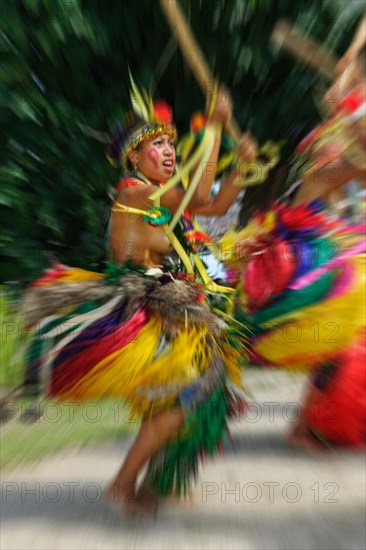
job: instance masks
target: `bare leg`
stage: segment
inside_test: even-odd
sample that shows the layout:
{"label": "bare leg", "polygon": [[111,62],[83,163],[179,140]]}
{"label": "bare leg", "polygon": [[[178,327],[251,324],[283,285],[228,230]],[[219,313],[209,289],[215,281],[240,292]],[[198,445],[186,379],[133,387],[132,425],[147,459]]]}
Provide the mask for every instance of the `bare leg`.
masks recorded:
{"label": "bare leg", "polygon": [[[294,447],[312,451],[324,451],[325,447],[321,443],[314,435],[310,428],[309,422],[301,411],[300,417],[294,426],[292,432],[287,436],[287,440],[290,445]],[[307,408],[317,401],[318,397],[321,395],[321,391],[311,384],[309,383],[303,404],[301,409],[305,409]]]}
{"label": "bare leg", "polygon": [[115,479],[108,490],[108,499],[119,504],[126,513],[138,514],[152,507],[153,503],[153,499],[149,497],[146,485],[137,495],[136,490],[137,475],[146,463],[169,439],[177,434],[184,424],[184,415],[182,409],[173,409],[173,410],[159,414],[143,422],[139,432],[124,462]]}

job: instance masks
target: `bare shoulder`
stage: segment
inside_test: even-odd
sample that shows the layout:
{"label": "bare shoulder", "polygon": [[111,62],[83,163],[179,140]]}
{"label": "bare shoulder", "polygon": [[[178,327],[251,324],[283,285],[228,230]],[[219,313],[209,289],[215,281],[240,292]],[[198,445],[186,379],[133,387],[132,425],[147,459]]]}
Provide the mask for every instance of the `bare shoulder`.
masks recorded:
{"label": "bare shoulder", "polygon": [[[149,208],[153,206],[153,200],[150,198],[157,189],[157,187],[153,185],[141,185],[143,186],[130,187],[123,190],[120,194],[117,200],[127,206],[131,206],[137,208]],[[160,205],[169,208],[174,213],[180,204],[184,196],[184,192],[178,188],[173,188],[161,196],[160,201]]]}
{"label": "bare shoulder", "polygon": [[138,186],[128,187],[121,191],[120,192],[116,200],[116,201],[125,205],[134,207],[139,208],[146,206],[151,206],[153,201],[149,198],[153,193],[155,191],[155,187],[152,185],[143,184]]}

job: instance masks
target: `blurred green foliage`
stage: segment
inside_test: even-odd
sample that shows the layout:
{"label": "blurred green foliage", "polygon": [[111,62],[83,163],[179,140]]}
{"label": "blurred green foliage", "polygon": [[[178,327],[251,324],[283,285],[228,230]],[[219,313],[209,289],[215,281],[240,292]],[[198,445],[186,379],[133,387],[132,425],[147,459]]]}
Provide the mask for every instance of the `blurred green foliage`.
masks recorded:
{"label": "blurred green foliage", "polygon": [[26,338],[25,326],[22,322],[21,315],[19,309],[15,307],[16,301],[14,294],[4,285],[0,285],[0,336],[1,340],[0,355],[0,394],[2,394],[4,388],[9,388],[14,389],[22,383],[24,372],[24,348],[21,344]]}
{"label": "blurred green foliage", "polygon": [[[105,225],[103,221],[110,202],[108,191],[121,175],[106,162],[103,143],[82,132],[81,124],[99,131],[107,131],[128,107],[128,65],[138,84],[153,89],[155,97],[164,97],[172,104],[179,130],[187,131],[191,113],[204,106],[204,99],[178,48],[174,47],[169,29],[156,1],[146,0],[2,0],[0,10],[0,110],[1,136],[0,159],[2,236],[2,281],[31,281],[50,263],[43,251],[50,251],[60,260],[73,265],[98,268],[103,258]],[[363,9],[363,1],[341,0],[180,0],[211,68],[232,90],[236,116],[242,128],[250,128],[260,141],[268,139],[285,139],[296,124],[317,119],[317,112],[314,101],[319,77],[298,64],[285,53],[274,51],[268,41],[275,22],[284,15],[337,53],[342,53],[348,44]],[[284,161],[289,155],[292,148],[284,148]]]}

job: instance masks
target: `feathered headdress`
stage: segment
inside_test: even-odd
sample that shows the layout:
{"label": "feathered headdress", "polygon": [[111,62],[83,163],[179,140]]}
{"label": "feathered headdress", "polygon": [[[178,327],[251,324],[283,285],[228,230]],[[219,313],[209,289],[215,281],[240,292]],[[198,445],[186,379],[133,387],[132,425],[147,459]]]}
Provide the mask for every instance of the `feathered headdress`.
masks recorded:
{"label": "feathered headdress", "polygon": [[[112,144],[119,149],[120,157],[123,166],[127,169],[128,163],[128,156],[130,152],[138,147],[145,140],[153,139],[159,135],[168,134],[175,142],[177,138],[177,132],[172,120],[172,111],[168,104],[162,100],[153,101],[147,92],[143,88],[141,92],[136,85],[130,73],[131,88],[130,95],[131,103],[135,119],[135,124],[131,124],[131,112],[126,126],[120,125],[116,128],[115,134],[112,138]],[[116,145],[117,141],[120,144]]]}

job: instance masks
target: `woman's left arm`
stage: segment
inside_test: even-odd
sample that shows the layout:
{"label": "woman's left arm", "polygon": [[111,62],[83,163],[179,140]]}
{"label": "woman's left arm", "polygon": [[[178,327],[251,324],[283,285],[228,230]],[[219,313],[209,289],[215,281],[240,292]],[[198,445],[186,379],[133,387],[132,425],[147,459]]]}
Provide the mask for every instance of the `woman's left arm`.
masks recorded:
{"label": "woman's left arm", "polygon": [[235,200],[242,189],[238,184],[240,179],[244,178],[247,171],[247,167],[241,167],[241,163],[250,163],[254,161],[257,155],[257,144],[253,137],[248,133],[244,134],[239,144],[237,152],[238,162],[222,186],[217,195],[208,201],[205,205],[198,207],[189,209],[190,213],[195,215],[214,216],[220,216],[224,215]]}
{"label": "woman's left arm", "polygon": [[364,180],[366,174],[366,170],[361,170],[347,163],[330,163],[320,169],[316,167],[305,173],[303,177],[303,182],[293,202],[292,206],[297,206],[301,204],[306,204],[316,199],[322,198],[326,198],[331,192],[354,179]]}

